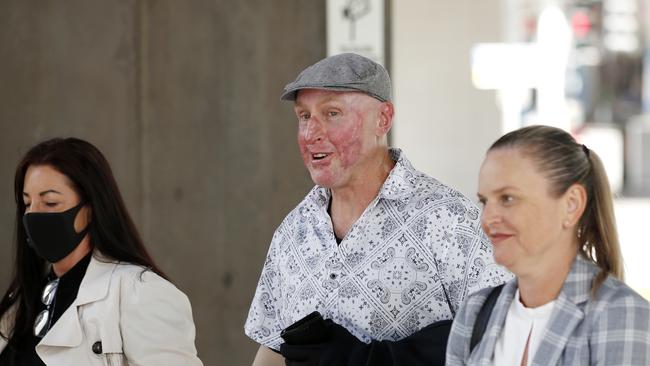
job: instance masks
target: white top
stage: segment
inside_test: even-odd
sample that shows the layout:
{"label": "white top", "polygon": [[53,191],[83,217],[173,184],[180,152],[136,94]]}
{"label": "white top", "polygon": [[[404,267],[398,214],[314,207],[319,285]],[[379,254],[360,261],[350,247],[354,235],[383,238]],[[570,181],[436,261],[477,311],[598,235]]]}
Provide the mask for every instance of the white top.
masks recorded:
{"label": "white top", "polygon": [[391,157],[397,162],[377,196],[338,245],[336,241],[327,209],[331,192],[323,187],[315,187],[285,219],[274,234],[245,325],[246,334],[260,344],[277,350],[282,342],[280,331],[315,310],[344,327],[362,341],[381,340],[399,340],[434,322],[451,318],[469,293],[488,286],[495,286],[511,278],[509,273],[494,263],[491,244],[480,229],[479,210],[472,202],[457,191],[414,169],[401,151],[392,148]]}
{"label": "white top", "polygon": [[542,341],[547,324],[551,316],[555,302],[555,300],[536,308],[528,308],[523,305],[520,299],[519,290],[517,289],[506,316],[504,328],[497,341],[494,353],[493,365],[506,366],[520,366],[522,360],[527,342],[528,340],[528,354],[526,366],[530,366],[537,349]]}

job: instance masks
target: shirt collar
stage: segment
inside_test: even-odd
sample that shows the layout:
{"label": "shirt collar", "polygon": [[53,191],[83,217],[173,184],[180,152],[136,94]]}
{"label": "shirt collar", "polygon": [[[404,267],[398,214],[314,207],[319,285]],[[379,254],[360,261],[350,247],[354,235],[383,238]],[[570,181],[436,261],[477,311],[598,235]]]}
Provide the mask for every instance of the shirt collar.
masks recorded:
{"label": "shirt collar", "polygon": [[395,148],[391,148],[389,151],[391,157],[396,163],[383,185],[378,196],[383,199],[404,201],[413,195],[413,192],[416,188],[418,180],[419,182],[420,173],[414,168],[401,149]]}
{"label": "shirt collar", "polygon": [[[397,148],[389,148],[389,153],[392,160],[395,161],[395,165],[379,191],[378,198],[383,199],[404,201],[411,197],[419,178],[419,173],[405,156],[401,149]],[[327,206],[331,196],[331,190],[321,186],[315,186],[309,194],[310,198],[316,202],[320,206]]]}

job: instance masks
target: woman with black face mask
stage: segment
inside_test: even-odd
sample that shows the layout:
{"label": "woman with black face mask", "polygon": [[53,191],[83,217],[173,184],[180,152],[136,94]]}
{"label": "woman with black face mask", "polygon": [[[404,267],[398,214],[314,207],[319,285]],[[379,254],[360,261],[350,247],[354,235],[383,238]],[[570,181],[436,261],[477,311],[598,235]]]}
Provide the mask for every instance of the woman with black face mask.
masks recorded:
{"label": "woman with black face mask", "polygon": [[106,159],[93,145],[79,138],[46,140],[29,150],[17,167],[15,178],[16,229],[14,276],[0,303],[0,365],[82,365],[86,366],[99,365],[202,365],[196,354],[194,342],[195,331],[190,304],[186,296],[168,281],[146,250],[126,208]]}

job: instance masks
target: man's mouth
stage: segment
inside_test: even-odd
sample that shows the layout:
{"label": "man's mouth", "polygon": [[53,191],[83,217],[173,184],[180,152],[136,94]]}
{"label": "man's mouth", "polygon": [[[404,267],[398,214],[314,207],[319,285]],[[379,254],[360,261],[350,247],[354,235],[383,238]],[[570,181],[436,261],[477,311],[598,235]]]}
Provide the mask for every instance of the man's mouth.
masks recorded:
{"label": "man's mouth", "polygon": [[324,159],[330,155],[327,153],[313,153],[315,154],[311,154],[312,160],[316,160],[316,161]]}

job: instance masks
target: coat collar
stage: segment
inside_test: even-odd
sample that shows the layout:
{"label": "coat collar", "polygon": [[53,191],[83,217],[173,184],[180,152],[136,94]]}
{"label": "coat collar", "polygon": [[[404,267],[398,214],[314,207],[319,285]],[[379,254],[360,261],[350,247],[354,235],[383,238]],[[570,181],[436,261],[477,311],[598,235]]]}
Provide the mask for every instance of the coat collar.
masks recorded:
{"label": "coat collar", "polygon": [[118,263],[109,260],[103,256],[97,251],[95,251],[88,266],[86,273],[81,283],[76,299],[62,315],[37,346],[37,349],[43,346],[74,347],[79,346],[83,339],[82,329],[77,309],[80,306],[103,299],[107,296],[110,283],[111,276]]}
{"label": "coat collar", "polygon": [[575,329],[585,317],[584,304],[589,300],[593,281],[598,272],[598,267],[579,254],[576,258],[560,292],[542,340],[534,356],[532,365],[548,365],[557,364],[569,340]]}
{"label": "coat collar", "polygon": [[594,279],[599,272],[599,268],[593,263],[582,255],[578,254],[564,283],[564,284],[560,294],[565,296],[567,300],[577,305],[581,304],[589,300]]}

